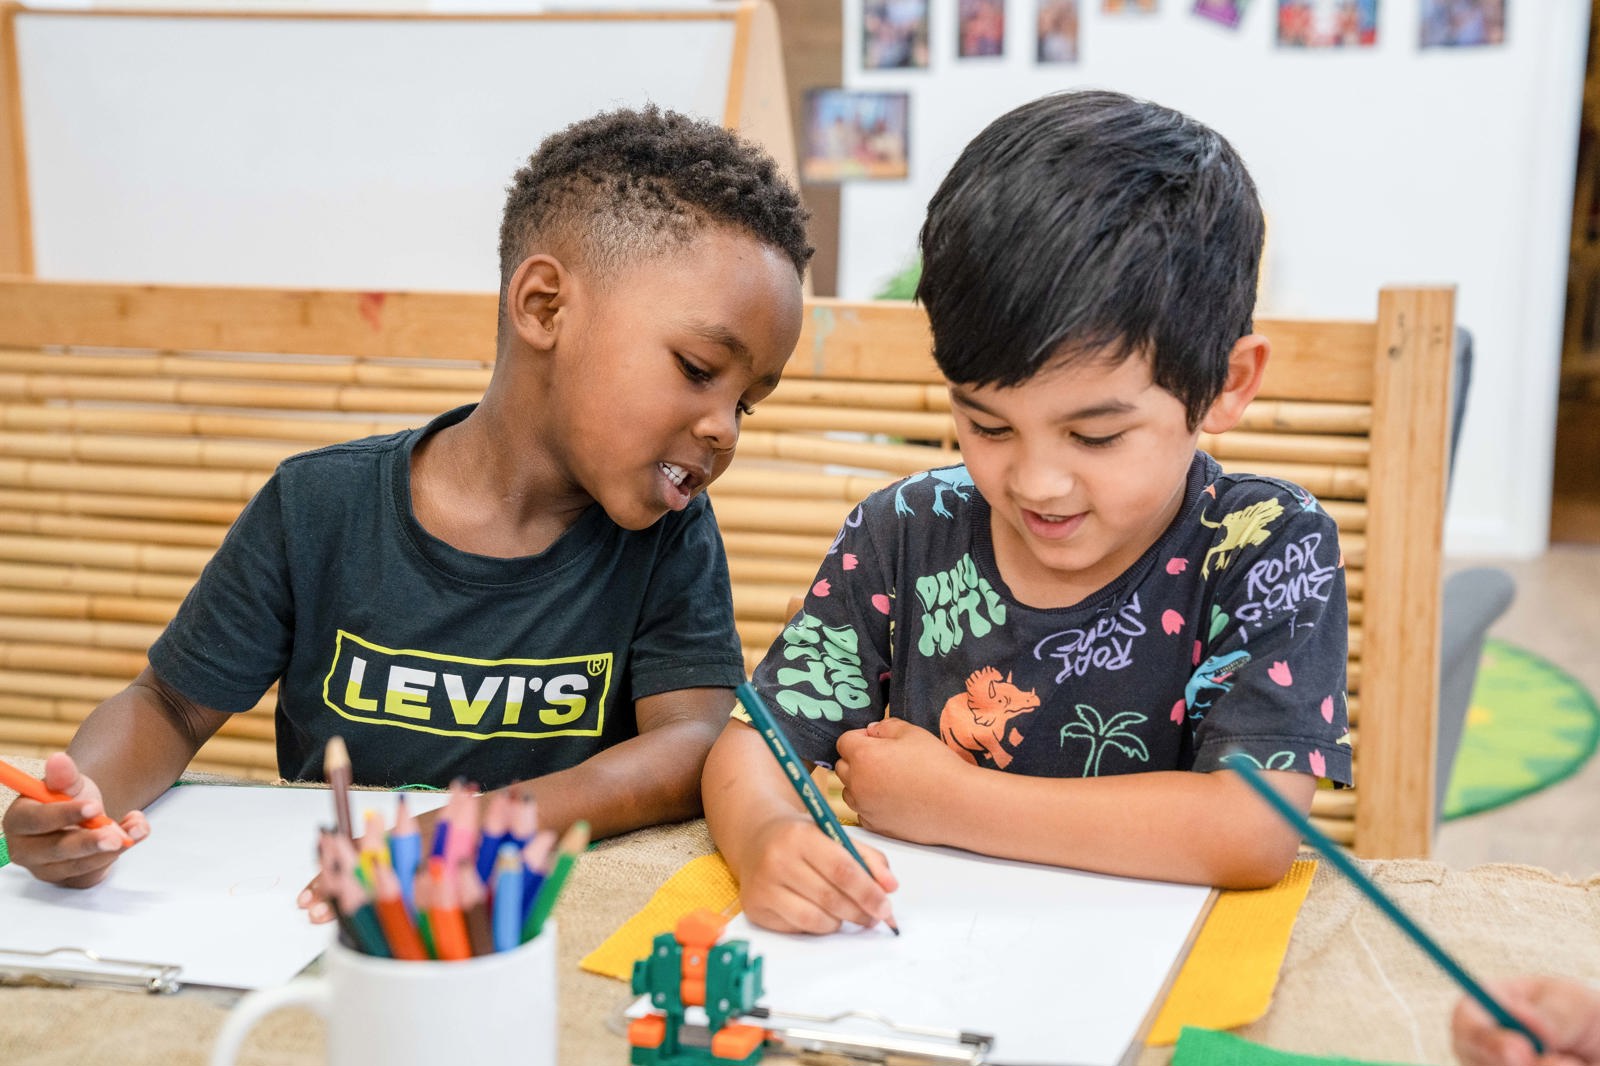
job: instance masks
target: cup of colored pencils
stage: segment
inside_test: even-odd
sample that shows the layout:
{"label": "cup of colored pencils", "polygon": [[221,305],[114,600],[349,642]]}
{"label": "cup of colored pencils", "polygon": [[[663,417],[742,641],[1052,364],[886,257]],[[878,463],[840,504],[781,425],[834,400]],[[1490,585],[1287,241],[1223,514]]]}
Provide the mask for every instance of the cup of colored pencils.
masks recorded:
{"label": "cup of colored pencils", "polygon": [[588,845],[588,824],[579,820],[560,836],[538,826],[536,802],[528,795],[514,796],[504,789],[490,795],[480,827],[477,800],[462,782],[453,785],[426,847],[416,820],[408,809],[404,792],[396,795],[394,820],[386,829],[377,810],[367,810],[359,836],[347,835],[341,827],[351,825],[347,794],[334,771],[336,827],[322,829],[317,850],[323,894],[332,902],[344,946],[367,955],[406,960],[460,960],[512,950],[541,935],[576,860]]}

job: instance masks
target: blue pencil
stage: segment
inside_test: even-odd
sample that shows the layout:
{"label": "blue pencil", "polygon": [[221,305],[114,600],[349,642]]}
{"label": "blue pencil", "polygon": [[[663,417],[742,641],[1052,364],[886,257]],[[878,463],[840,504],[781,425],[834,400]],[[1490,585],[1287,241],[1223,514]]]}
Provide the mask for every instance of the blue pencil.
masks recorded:
{"label": "blue pencil", "polygon": [[[755,726],[776,758],[819,829],[845,848],[857,863],[871,876],[871,870],[842,827],[777,724],[765,702],[753,686],[747,680],[736,688],[736,696],[750,715]],[[897,937],[901,932],[891,917],[883,920]]]}
{"label": "blue pencil", "polygon": [[495,952],[507,951],[519,946],[524,917],[523,896],[523,868],[521,852],[515,843],[507,842],[500,847],[493,870],[492,931]]}
{"label": "blue pencil", "polygon": [[1525,1035],[1537,1054],[1543,1054],[1544,1048],[1539,1038],[1475,981],[1454,959],[1391,900],[1339,847],[1277,793],[1248,758],[1229,756],[1224,759],[1226,767],[1237,772],[1253,789],[1310,844],[1339,870],[1411,939],[1429,955],[1462,989],[1482,1006],[1501,1027]]}

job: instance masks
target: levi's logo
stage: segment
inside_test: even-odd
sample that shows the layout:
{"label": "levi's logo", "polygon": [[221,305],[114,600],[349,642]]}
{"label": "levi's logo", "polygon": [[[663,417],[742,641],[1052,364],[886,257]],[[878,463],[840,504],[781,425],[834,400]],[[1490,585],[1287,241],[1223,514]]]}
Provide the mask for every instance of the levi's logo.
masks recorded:
{"label": "levi's logo", "polygon": [[614,659],[610,652],[546,659],[481,660],[424,651],[388,649],[341,629],[337,635],[332,665],[323,685],[325,705],[346,719],[446,735],[478,738],[505,737],[601,736],[604,727]]}

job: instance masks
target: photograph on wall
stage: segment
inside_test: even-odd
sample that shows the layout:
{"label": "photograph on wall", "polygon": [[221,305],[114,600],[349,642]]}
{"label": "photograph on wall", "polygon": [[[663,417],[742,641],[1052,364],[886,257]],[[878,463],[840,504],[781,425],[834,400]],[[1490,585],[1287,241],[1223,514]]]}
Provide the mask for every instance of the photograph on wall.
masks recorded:
{"label": "photograph on wall", "polygon": [[909,93],[901,91],[880,92],[825,88],[806,91],[804,145],[801,167],[802,179],[811,182],[833,182],[860,179],[902,179],[908,176]]}
{"label": "photograph on wall", "polygon": [[1004,49],[1005,19],[1005,0],[959,0],[958,13],[958,56],[962,58],[993,56],[1002,56]]}
{"label": "photograph on wall", "polygon": [[1278,45],[1285,47],[1320,48],[1343,47],[1365,47],[1375,45],[1377,37],[1377,0],[1279,0],[1278,19]]}
{"label": "photograph on wall", "polygon": [[863,40],[862,65],[865,69],[927,68],[928,64],[928,0],[865,0],[863,12]]}
{"label": "photograph on wall", "polygon": [[1107,14],[1152,14],[1158,11],[1158,0],[1102,0],[1102,11]]}
{"label": "photograph on wall", "polygon": [[1037,0],[1037,62],[1043,64],[1076,62],[1079,54],[1079,21],[1078,0]]}
{"label": "photograph on wall", "polygon": [[1196,0],[1192,11],[1194,15],[1214,21],[1230,28],[1237,28],[1248,5],[1248,0]]}
{"label": "photograph on wall", "polygon": [[1506,0],[1421,0],[1420,46],[1424,48],[1437,47],[1497,45],[1504,43]]}

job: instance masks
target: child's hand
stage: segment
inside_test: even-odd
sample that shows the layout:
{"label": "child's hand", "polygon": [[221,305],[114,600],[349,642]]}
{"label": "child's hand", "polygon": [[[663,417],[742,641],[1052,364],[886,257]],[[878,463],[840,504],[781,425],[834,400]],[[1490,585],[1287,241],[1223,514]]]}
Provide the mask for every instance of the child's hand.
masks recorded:
{"label": "child's hand", "polygon": [[1527,976],[1493,984],[1488,990],[1539,1037],[1545,1046],[1545,1055],[1539,1057],[1521,1034],[1499,1027],[1474,999],[1462,998],[1452,1017],[1452,1040],[1457,1057],[1467,1066],[1596,1066],[1600,1063],[1600,992],[1578,982],[1554,977]]}
{"label": "child's hand", "polygon": [[845,849],[822,832],[810,818],[783,816],[766,823],[756,834],[748,853],[757,857],[753,867],[740,871],[740,893],[744,911],[755,924],[778,931],[823,934],[834,932],[846,921],[871,927],[892,913],[887,893],[899,887],[882,853],[858,841],[855,845],[873,871],[870,877]]}
{"label": "child's hand", "polygon": [[332,904],[324,892],[319,873],[297,896],[297,906],[307,911],[308,917],[313,924],[322,924],[333,920],[335,916]]}
{"label": "child's hand", "polygon": [[843,799],[857,814],[863,827],[915,843],[938,844],[941,819],[937,810],[942,799],[957,794],[958,785],[953,779],[969,766],[933,734],[901,719],[888,718],[840,735],[837,746],[840,757],[833,767],[844,787]]}
{"label": "child's hand", "polygon": [[86,888],[102,881],[130,838],[135,843],[149,836],[149,826],[142,811],[130,811],[120,822],[95,829],[82,828],[78,823],[105,813],[100,790],[90,778],[80,773],[72,759],[64,753],[55,753],[46,760],[43,781],[47,789],[73,797],[71,801],[43,803],[20,796],[8,808],[0,825],[4,832],[11,860],[43,881],[73,888]]}

